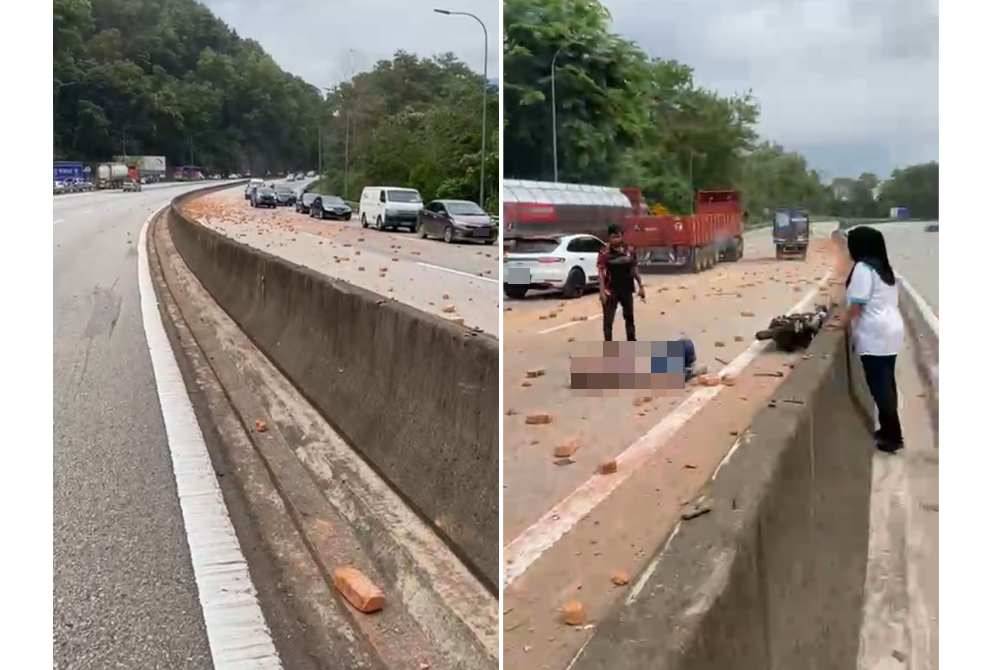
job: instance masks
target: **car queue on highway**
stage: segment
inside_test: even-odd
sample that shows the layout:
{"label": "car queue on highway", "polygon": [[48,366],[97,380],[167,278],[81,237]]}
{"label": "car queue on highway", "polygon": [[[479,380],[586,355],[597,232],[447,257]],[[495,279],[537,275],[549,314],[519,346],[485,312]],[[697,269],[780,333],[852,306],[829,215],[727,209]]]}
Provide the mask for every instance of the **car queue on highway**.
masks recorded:
{"label": "car queue on highway", "polygon": [[499,221],[474,202],[466,200],[438,199],[425,203],[418,189],[392,186],[365,186],[355,208],[341,196],[322,193],[314,189],[318,181],[312,172],[305,175],[301,173],[290,173],[281,182],[281,176],[271,180],[252,178],[244,188],[244,199],[254,208],[275,208],[281,206],[291,206],[299,214],[307,214],[312,218],[348,221],[359,220],[362,228],[371,228],[378,231],[403,229],[416,234],[422,239],[439,239],[448,244],[465,241],[490,245],[495,244],[499,236]]}

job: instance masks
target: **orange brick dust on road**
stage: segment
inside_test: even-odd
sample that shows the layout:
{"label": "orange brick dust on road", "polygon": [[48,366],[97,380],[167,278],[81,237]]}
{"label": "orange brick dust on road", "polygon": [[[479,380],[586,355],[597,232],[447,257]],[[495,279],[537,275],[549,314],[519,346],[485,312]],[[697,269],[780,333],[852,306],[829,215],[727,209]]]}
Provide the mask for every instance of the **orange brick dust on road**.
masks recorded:
{"label": "orange brick dust on road", "polygon": [[[699,491],[783,379],[756,373],[788,372],[803,355],[764,350],[736,378],[735,386],[723,387],[685,422],[670,414],[702,387],[662,391],[622,391],[608,397],[584,397],[569,390],[569,356],[580,343],[602,341],[601,319],[574,320],[600,314],[599,297],[593,292],[576,301],[548,297],[504,302],[504,559],[507,572],[504,605],[505,669],[564,669],[617,598],[623,597],[637,577],[680,518],[681,508]],[[722,264],[701,274],[644,274],[648,303],[636,302],[637,336],[642,341],[664,341],[687,336],[695,342],[699,362],[716,373],[751,346],[756,332],[817,289],[815,297],[805,308],[841,300],[844,262],[829,228],[815,234],[806,260],[775,261],[769,234],[748,234],[744,260]],[[611,475],[598,474],[602,464],[614,459],[661,422],[680,425],[641,464],[633,463]],[[567,509],[581,516],[564,534],[551,532]],[[569,460],[554,458],[555,448],[573,439],[578,446]],[[584,624],[567,625],[564,607],[569,604],[577,618],[576,603],[582,604]],[[529,424],[526,419],[533,414],[549,414],[550,423]],[[624,340],[624,328],[619,311],[615,325],[615,339]],[[619,477],[614,489],[602,488],[601,477]],[[594,489],[612,491],[594,498]]]}

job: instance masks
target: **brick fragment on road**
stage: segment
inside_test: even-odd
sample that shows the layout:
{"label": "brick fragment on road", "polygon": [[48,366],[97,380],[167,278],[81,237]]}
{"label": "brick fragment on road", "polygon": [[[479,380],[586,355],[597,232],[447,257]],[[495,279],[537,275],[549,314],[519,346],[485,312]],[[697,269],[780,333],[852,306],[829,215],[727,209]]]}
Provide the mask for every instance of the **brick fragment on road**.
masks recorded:
{"label": "brick fragment on road", "polygon": [[720,379],[718,375],[706,374],[707,375],[702,375],[697,378],[699,385],[704,386],[711,387],[720,385]]}
{"label": "brick fragment on road", "polygon": [[527,371],[526,376],[529,378],[537,378],[542,376],[546,373],[544,368],[538,368],[536,369],[532,369]]}
{"label": "brick fragment on road", "polygon": [[552,423],[553,419],[552,415],[548,413],[533,413],[526,416],[525,423],[528,425],[540,425]]}
{"label": "brick fragment on road", "polygon": [[622,586],[627,585],[630,581],[630,576],[625,572],[620,570],[615,572],[611,575],[611,579],[612,583],[616,586]]}
{"label": "brick fragment on road", "polygon": [[442,306],[442,311],[445,313],[455,313],[456,309],[457,308],[453,305],[448,305]]}
{"label": "brick fragment on road", "polygon": [[754,317],[755,313],[751,311],[741,311],[740,314],[743,317]]}
{"label": "brick fragment on road", "polygon": [[702,496],[692,503],[690,503],[683,508],[681,515],[682,519],[686,520],[690,520],[707,513],[712,510],[712,500]]}
{"label": "brick fragment on road", "polygon": [[256,431],[260,433],[265,432],[269,429],[267,425],[263,420],[255,420],[254,427]]}
{"label": "brick fragment on road", "polygon": [[584,624],[586,620],[585,610],[583,604],[577,600],[572,600],[563,605],[561,609],[562,619],[565,624],[575,626]]}
{"label": "brick fragment on road", "polygon": [[553,453],[556,458],[568,458],[574,455],[581,445],[578,438],[570,438],[557,446]]}
{"label": "brick fragment on road", "polygon": [[352,606],[364,613],[371,613],[379,611],[384,607],[385,601],[384,593],[362,572],[352,566],[343,566],[334,569],[334,586]]}
{"label": "brick fragment on road", "polygon": [[605,461],[601,463],[598,469],[599,473],[603,475],[607,475],[614,474],[618,469],[618,465],[616,459],[610,459],[612,460]]}

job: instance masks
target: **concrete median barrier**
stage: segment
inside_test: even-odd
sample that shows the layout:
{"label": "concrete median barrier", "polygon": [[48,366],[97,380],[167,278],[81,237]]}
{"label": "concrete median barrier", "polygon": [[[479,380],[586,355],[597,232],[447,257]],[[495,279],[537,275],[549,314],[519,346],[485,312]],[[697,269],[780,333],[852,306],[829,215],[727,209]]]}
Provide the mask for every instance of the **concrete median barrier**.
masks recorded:
{"label": "concrete median barrier", "polygon": [[269,254],[222,235],[182,216],[180,205],[205,191],[177,198],[167,213],[168,228],[179,253],[204,287],[265,355],[285,374],[338,431],[439,533],[495,593],[498,573],[498,442],[499,350],[497,340]]}
{"label": "concrete median barrier", "polygon": [[866,572],[872,451],[870,402],[857,357],[849,354],[843,330],[823,331],[810,348],[811,358],[801,361],[774,396],[774,406],[763,409],[740,439],[741,443],[704,491],[712,506],[711,512],[681,523],[613,612],[600,624],[572,666],[576,670],[607,668],[661,668],[667,670],[703,670],[812,668],[819,670],[852,667],[857,653]]}

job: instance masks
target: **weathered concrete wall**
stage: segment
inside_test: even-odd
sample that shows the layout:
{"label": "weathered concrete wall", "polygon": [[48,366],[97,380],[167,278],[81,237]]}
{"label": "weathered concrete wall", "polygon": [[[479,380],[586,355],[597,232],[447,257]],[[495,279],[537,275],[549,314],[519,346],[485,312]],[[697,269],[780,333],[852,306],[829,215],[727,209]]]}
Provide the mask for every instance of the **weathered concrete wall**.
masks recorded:
{"label": "weathered concrete wall", "polygon": [[606,668],[659,668],[665,670],[840,670],[851,667],[856,657],[866,570],[872,437],[869,399],[856,357],[849,356],[843,331],[824,331],[811,346],[812,359],[801,362],[776,393],[777,407],[764,409],[752,423],[739,448],[705,491],[713,501],[712,512],[682,523],[670,541],[659,551],[615,613],[603,620],[573,666],[574,670]]}
{"label": "weathered concrete wall", "polygon": [[168,214],[169,228],[176,247],[195,275],[234,321],[380,474],[430,522],[495,592],[498,577],[499,351],[496,340],[237,242],[183,217],[178,207],[188,195],[180,197]]}

